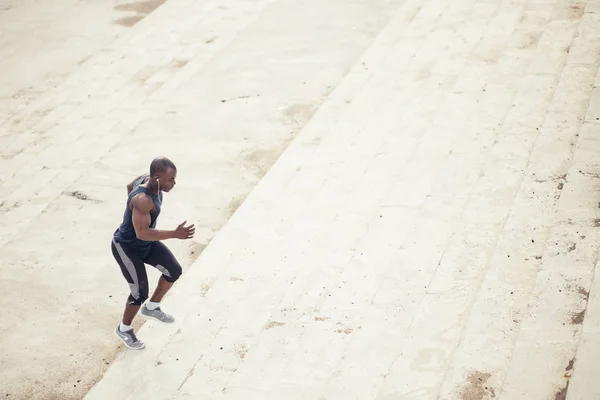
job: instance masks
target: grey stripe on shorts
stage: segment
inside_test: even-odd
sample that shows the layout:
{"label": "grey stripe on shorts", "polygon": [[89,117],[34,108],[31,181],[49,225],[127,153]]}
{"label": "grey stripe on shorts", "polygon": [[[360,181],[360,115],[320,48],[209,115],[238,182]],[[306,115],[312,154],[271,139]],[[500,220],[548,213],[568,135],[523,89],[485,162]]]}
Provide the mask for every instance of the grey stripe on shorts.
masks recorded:
{"label": "grey stripe on shorts", "polygon": [[123,249],[121,245],[113,240],[113,242],[121,259],[132,279],[134,284],[129,283],[130,288],[132,297],[139,300],[139,284],[137,275],[135,267],[132,261],[127,255]]}

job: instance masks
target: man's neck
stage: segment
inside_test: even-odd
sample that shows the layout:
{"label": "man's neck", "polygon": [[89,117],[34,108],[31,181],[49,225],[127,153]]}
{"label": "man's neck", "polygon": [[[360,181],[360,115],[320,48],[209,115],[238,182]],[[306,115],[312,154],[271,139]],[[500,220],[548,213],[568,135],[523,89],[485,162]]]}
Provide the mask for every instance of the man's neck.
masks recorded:
{"label": "man's neck", "polygon": [[159,186],[157,182],[155,181],[150,177],[148,181],[145,185],[151,192],[158,195],[159,193]]}

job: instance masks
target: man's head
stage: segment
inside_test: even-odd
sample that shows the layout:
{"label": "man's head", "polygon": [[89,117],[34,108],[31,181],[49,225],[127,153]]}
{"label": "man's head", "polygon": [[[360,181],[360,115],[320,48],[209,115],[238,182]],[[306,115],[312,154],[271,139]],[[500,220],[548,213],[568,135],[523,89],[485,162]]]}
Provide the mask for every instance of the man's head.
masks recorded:
{"label": "man's head", "polygon": [[170,192],[175,185],[176,184],[175,179],[177,174],[177,170],[173,162],[167,158],[163,157],[159,157],[154,159],[151,163],[150,168],[150,179],[154,182],[158,182],[160,190],[167,192]]}

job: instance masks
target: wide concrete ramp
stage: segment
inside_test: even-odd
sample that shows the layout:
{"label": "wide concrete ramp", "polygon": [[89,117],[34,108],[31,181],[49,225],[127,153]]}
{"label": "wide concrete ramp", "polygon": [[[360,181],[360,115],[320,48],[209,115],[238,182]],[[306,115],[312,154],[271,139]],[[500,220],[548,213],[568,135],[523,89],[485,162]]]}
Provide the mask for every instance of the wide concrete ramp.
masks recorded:
{"label": "wide concrete ramp", "polygon": [[[193,240],[167,242],[186,270],[329,95],[336,88],[402,5],[402,0],[350,1],[222,0],[120,0],[113,2],[98,0],[25,0],[17,2],[0,2],[0,287],[0,302],[5,307],[0,328],[0,367],[0,387],[0,397],[10,399],[80,399],[98,381],[118,352],[120,343],[112,334],[128,294],[128,286],[110,252],[110,240],[123,215],[127,183],[148,169],[150,161],[159,154],[170,157],[178,167],[178,187],[166,197],[158,226],[171,229],[185,219],[196,224],[198,232]],[[151,291],[158,277],[155,268],[148,268]]]}
{"label": "wide concrete ramp", "polygon": [[[600,397],[599,367],[595,356],[599,343],[600,292],[596,275],[600,219],[598,178],[600,172],[598,67],[600,59],[600,1],[535,1],[407,0],[397,4],[395,15],[291,144],[164,302],[164,308],[178,317],[175,325],[146,324],[137,334],[148,345],[144,351],[123,351],[86,399],[370,399],[393,400],[418,399],[595,399]],[[335,25],[336,9],[327,15],[315,14],[325,26]]]}

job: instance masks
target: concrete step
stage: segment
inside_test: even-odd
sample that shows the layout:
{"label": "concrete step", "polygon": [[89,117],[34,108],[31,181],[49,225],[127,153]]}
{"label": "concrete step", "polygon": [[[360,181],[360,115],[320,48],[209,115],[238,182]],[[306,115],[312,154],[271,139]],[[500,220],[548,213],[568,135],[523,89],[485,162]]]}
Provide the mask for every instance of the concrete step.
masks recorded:
{"label": "concrete step", "polygon": [[[147,324],[140,332],[149,345],[142,355],[127,353],[121,355],[101,382],[88,394],[88,398],[102,398],[115,395],[135,397],[153,395],[167,397],[186,394],[191,397],[219,395],[223,387],[217,381],[212,385],[201,384],[208,376],[189,374],[194,365],[208,373],[206,364],[221,363],[223,354],[233,366],[242,360],[241,355],[257,346],[263,350],[265,344],[256,341],[251,333],[282,326],[277,320],[269,321],[284,308],[283,304],[298,295],[297,291],[315,282],[309,277],[318,272],[312,264],[305,272],[296,259],[293,266],[281,263],[280,257],[300,256],[297,245],[304,251],[309,252],[308,241],[318,235],[313,229],[326,230],[330,228],[322,218],[335,218],[337,211],[330,215],[322,207],[327,203],[298,197],[312,194],[310,188],[318,184],[315,175],[323,164],[322,154],[330,154],[332,144],[349,148],[368,115],[370,123],[379,122],[388,125],[397,118],[389,104],[384,120],[376,110],[382,104],[373,100],[373,96],[385,96],[386,76],[378,73],[381,62],[388,60],[387,67],[392,65],[389,49],[420,9],[417,2],[407,2],[343,81],[330,95],[311,120],[210,245],[170,297],[170,302],[184,318],[167,331]],[[120,366],[123,362],[141,367],[149,363],[167,367],[173,380],[166,384],[156,380],[158,369],[139,374],[139,381],[132,385],[120,379]],[[218,375],[207,379],[229,379],[235,369],[222,366],[212,371]],[[294,290],[286,296],[287,286],[273,285],[270,291],[264,291],[275,278],[294,285]],[[248,365],[254,365],[265,353],[253,351]],[[321,296],[318,290],[306,298],[307,302],[320,302]],[[260,336],[275,346],[280,346],[281,335],[274,337],[275,343],[265,336]],[[232,348],[231,342],[240,340],[240,335],[249,341]],[[331,141],[329,136],[345,135],[346,141]],[[193,349],[189,347],[188,334],[195,332]],[[349,229],[344,232],[358,237],[359,231]],[[298,214],[308,217],[303,223],[298,223]],[[180,390],[189,378],[189,391]],[[340,240],[341,252],[348,254]],[[369,159],[373,156],[365,151],[364,157]],[[333,260],[332,268],[341,266]],[[341,234],[341,226],[335,229]]]}
{"label": "concrete step", "polygon": [[[11,350],[0,353],[0,364],[14,367],[0,372],[0,378],[7,393],[25,393],[25,398],[77,397],[100,377],[119,345],[111,333],[119,319],[128,288],[106,246],[120,220],[125,202],[125,184],[148,168],[149,160],[162,153],[175,161],[179,169],[177,190],[167,197],[159,225],[171,228],[185,219],[198,223],[197,236],[191,241],[170,241],[169,246],[187,269],[300,130],[304,127],[402,4],[396,0],[336,2],[246,1],[228,4],[170,0],[132,28],[132,35],[105,48],[103,52],[87,60],[65,85],[23,112],[23,116],[45,125],[29,130],[31,121],[22,122],[25,151],[2,162],[2,204],[0,208],[0,244],[2,248],[0,278],[7,288],[0,297],[10,311],[0,332],[0,346]],[[67,102],[38,121],[34,110],[43,109],[43,100],[54,110],[55,102]],[[339,98],[333,107],[344,106],[347,98]],[[356,88],[362,83],[363,75],[354,76]],[[40,139],[37,146],[30,146],[29,138]],[[158,276],[149,268],[151,283]],[[346,93],[351,99],[355,85]]]}

